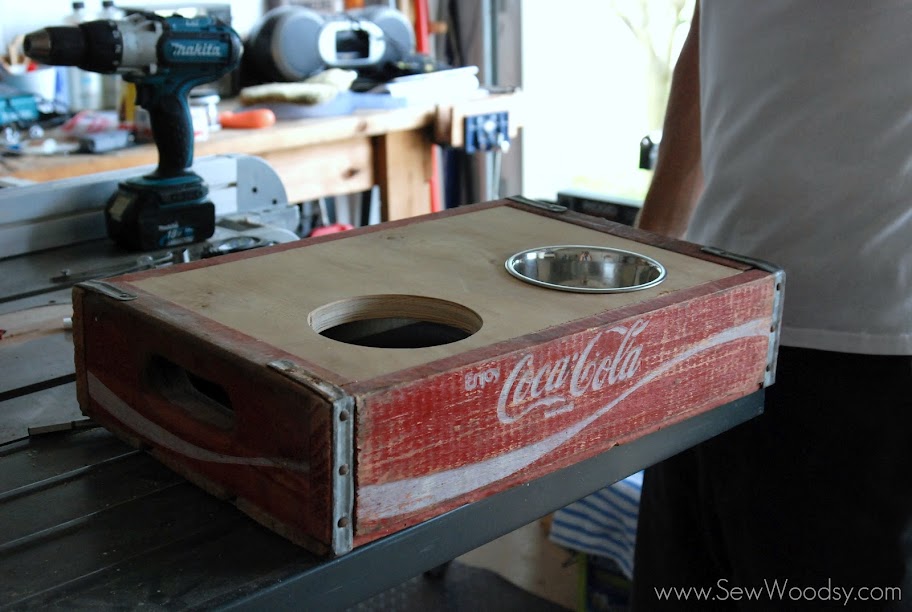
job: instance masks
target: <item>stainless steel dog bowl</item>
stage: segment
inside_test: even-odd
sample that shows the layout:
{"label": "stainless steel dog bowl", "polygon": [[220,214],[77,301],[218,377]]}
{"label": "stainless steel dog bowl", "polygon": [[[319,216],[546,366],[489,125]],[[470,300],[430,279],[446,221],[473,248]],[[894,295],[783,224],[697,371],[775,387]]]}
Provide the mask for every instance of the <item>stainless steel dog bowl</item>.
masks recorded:
{"label": "stainless steel dog bowl", "polygon": [[506,270],[516,278],[535,285],[558,290],[588,293],[603,293],[626,292],[645,289],[659,284],[666,277],[666,270],[660,263],[649,257],[628,251],[603,247],[579,245],[555,245],[526,250],[509,257],[505,263]]}

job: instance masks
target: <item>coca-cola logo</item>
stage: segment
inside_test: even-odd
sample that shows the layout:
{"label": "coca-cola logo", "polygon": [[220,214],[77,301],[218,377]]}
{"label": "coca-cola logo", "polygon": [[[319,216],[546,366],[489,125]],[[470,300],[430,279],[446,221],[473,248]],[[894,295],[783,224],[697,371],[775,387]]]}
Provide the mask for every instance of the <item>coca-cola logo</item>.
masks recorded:
{"label": "coca-cola logo", "polygon": [[573,400],[591,391],[597,391],[631,378],[638,371],[642,347],[635,341],[647,326],[647,321],[639,320],[629,326],[617,326],[596,334],[579,353],[563,356],[542,363],[537,362],[533,353],[523,356],[505,379],[498,398],[497,413],[499,420],[505,424],[510,424],[540,409],[546,418],[574,409]]}
{"label": "coca-cola logo", "polygon": [[483,389],[486,385],[498,381],[500,376],[500,370],[496,368],[491,368],[481,372],[473,372],[466,374],[464,379],[466,391],[473,391],[477,388]]}
{"label": "coca-cola logo", "polygon": [[[754,358],[762,357],[771,338],[769,317],[759,317],[700,338],[676,339],[675,346],[662,349],[662,354],[641,361],[643,349],[641,334],[647,326],[646,320],[597,332],[581,351],[543,360],[542,354],[522,356],[503,381],[498,400],[498,415],[503,422],[512,423],[540,408],[552,415],[573,407],[573,400],[589,392],[593,397],[587,404],[587,412],[571,420],[555,423],[549,427],[533,427],[535,440],[519,443],[501,438],[483,440],[484,449],[496,450],[498,454],[477,453],[477,459],[469,464],[451,463],[449,467],[391,481],[361,482],[357,492],[360,516],[378,519],[403,516],[411,512],[431,508],[519,473],[574,440],[584,431],[635,394],[640,393],[685,364],[692,363],[731,344],[749,340],[761,343],[752,349],[742,346],[729,348],[720,358],[754,353]],[[676,396],[681,403],[676,409],[681,414],[715,395],[723,383],[728,390],[744,390],[744,384],[753,388],[755,372],[744,372],[727,381],[717,381],[715,390],[697,391],[697,397]],[[477,389],[500,382],[500,370],[494,365],[487,365],[464,376],[465,386]],[[615,392],[605,393],[604,388],[624,382]],[[603,448],[606,440],[595,442]]]}

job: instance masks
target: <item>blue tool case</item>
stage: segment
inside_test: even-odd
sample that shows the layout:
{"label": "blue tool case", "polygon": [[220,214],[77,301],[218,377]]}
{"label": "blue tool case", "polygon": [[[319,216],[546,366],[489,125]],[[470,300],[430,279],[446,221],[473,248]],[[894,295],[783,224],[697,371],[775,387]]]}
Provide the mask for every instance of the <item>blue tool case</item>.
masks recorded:
{"label": "blue tool case", "polygon": [[0,82],[0,128],[10,125],[16,125],[20,127],[28,127],[39,119],[39,112],[36,99],[33,94],[27,93]]}

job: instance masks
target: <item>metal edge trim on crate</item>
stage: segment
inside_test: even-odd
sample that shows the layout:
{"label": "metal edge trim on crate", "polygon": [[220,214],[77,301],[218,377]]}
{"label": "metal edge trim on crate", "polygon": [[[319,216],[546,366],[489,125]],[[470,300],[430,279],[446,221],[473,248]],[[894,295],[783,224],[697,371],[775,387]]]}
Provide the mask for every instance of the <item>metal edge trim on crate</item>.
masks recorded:
{"label": "metal edge trim on crate", "polygon": [[736,254],[717,247],[704,246],[700,249],[706,253],[739,262],[770,273],[774,276],[775,281],[773,298],[772,319],[770,331],[770,340],[767,361],[768,365],[764,385],[769,386],[774,384],[776,375],[778,351],[780,344],[784,302],[784,293],[786,277],[785,270],[779,266],[770,262],[756,258]]}
{"label": "metal edge trim on crate", "polygon": [[97,292],[120,301],[129,301],[137,299],[138,295],[129,292],[111,283],[100,280],[91,280],[78,283],[77,286]]}
{"label": "metal edge trim on crate", "polygon": [[332,510],[332,527],[331,546],[333,554],[337,556],[351,551],[353,547],[354,467],[354,398],[335,385],[314,377],[291,360],[283,359],[267,363],[268,367],[298,383],[302,384],[325,398],[332,405],[334,426],[332,433],[332,489],[333,493]]}
{"label": "metal edge trim on crate", "polygon": [[545,210],[551,212],[565,212],[569,209],[565,206],[544,201],[536,200],[519,195],[512,196],[509,196],[504,199],[530,206]]}

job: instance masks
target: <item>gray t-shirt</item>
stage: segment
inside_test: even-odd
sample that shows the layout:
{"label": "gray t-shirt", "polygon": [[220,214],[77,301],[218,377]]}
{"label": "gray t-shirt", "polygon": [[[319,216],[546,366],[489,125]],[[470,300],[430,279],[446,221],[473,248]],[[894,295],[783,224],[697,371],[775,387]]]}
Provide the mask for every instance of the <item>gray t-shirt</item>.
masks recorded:
{"label": "gray t-shirt", "polygon": [[693,241],[768,260],[785,268],[787,276],[782,344],[817,349],[870,354],[912,354],[912,68],[912,5],[906,0],[702,0],[700,12],[700,51],[703,163],[706,187],[686,237]]}

